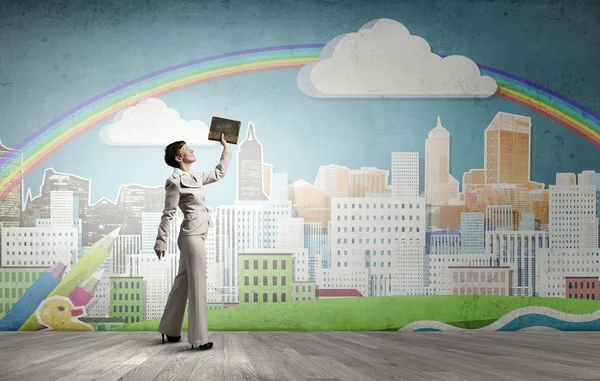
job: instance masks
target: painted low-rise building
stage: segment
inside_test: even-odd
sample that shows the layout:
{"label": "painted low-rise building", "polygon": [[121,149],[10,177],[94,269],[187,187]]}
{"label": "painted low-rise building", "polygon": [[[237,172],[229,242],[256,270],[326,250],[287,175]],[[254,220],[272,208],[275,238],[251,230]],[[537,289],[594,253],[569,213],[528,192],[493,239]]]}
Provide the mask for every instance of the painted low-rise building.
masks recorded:
{"label": "painted low-rise building", "polygon": [[322,299],[345,298],[349,298],[364,297],[358,290],[354,289],[325,289],[317,288],[317,299]]}
{"label": "painted low-rise building", "polygon": [[573,277],[565,277],[565,297],[570,298],[578,299],[595,300],[599,299],[599,276],[583,277]]}
{"label": "painted low-rise building", "polygon": [[239,284],[239,303],[258,303],[287,302],[292,300],[293,268],[292,252],[280,252],[274,249],[252,249],[238,254]]}
{"label": "painted low-rise building", "polygon": [[316,298],[316,283],[308,281],[294,281],[292,284],[292,301],[296,301],[315,300]]}
{"label": "painted low-rise building", "polygon": [[495,295],[506,296],[510,295],[512,279],[512,269],[508,266],[497,267],[493,266],[474,267],[454,266],[449,266],[450,276],[449,282],[453,291],[452,295]]}

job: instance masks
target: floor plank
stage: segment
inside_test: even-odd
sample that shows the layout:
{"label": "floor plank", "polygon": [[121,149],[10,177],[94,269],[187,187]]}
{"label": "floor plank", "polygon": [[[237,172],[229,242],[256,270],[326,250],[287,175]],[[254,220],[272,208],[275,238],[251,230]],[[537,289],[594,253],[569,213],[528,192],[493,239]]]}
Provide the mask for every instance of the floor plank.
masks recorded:
{"label": "floor plank", "polygon": [[600,380],[600,364],[596,358],[600,332],[531,332],[209,332],[215,347],[209,351],[191,350],[184,331],[181,343],[161,343],[160,335],[155,332],[3,332],[0,341],[0,381],[32,380],[65,381],[227,380],[236,381],[295,381],[430,380],[465,381],[488,380],[494,381],[519,380],[547,381],[558,380]]}

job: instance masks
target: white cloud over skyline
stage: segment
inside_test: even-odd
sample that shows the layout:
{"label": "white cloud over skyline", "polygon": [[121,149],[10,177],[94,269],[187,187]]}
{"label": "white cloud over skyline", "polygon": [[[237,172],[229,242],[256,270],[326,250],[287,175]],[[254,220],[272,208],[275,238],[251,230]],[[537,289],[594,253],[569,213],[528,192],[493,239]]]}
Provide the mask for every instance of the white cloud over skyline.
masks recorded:
{"label": "white cloud over skyline", "polygon": [[189,146],[202,147],[211,147],[220,143],[208,140],[209,127],[203,122],[198,120],[183,120],[175,109],[169,108],[162,100],[155,98],[151,98],[141,101],[136,105],[123,110],[115,116],[112,123],[103,127],[100,132],[100,138],[106,145],[121,146],[163,146],[178,140],[185,140]]}
{"label": "white cloud over skyline", "polygon": [[298,74],[297,84],[304,93],[314,98],[373,97],[406,98],[475,98],[488,97],[496,93],[497,85],[493,78],[481,75],[478,66],[469,58],[462,56],[450,56],[443,58],[431,52],[431,48],[427,41],[420,37],[412,35],[404,25],[392,19],[377,19],[366,24],[356,33],[344,34],[333,39],[323,48],[319,61],[304,66]]}

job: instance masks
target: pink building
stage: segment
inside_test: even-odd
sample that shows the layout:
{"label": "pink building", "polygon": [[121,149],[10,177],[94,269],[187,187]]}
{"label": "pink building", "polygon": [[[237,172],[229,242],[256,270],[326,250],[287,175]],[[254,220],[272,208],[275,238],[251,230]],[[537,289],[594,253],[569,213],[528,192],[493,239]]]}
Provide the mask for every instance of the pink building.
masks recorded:
{"label": "pink building", "polygon": [[566,288],[565,297],[570,298],[579,299],[598,300],[599,296],[599,292],[598,288],[599,284],[599,277],[565,277],[565,284]]}
{"label": "pink building", "polygon": [[354,289],[317,289],[317,299],[343,298],[352,297],[364,297],[358,290]]}

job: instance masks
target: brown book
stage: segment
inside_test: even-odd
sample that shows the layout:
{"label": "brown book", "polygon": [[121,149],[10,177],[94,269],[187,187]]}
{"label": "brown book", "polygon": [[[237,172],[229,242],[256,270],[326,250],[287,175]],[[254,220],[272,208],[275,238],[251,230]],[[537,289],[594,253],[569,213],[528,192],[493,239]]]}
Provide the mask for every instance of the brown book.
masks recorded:
{"label": "brown book", "polygon": [[220,141],[221,137],[221,134],[224,134],[225,141],[231,144],[237,144],[238,140],[241,123],[240,121],[232,120],[224,118],[213,116],[212,118],[210,127],[208,135],[208,140]]}

